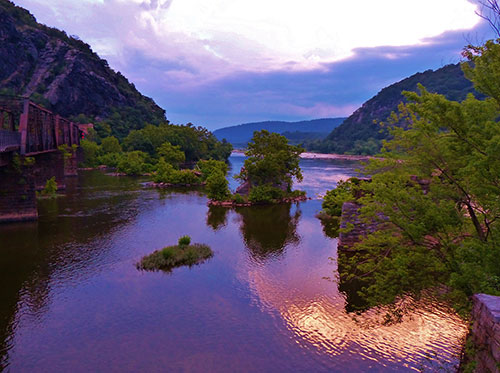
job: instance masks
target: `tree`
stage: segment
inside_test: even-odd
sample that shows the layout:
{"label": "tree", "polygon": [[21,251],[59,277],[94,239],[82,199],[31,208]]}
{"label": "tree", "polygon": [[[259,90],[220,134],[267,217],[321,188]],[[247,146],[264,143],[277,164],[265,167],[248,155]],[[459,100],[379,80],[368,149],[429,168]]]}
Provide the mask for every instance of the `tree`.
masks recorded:
{"label": "tree", "polygon": [[107,154],[112,153],[121,153],[122,151],[121,145],[119,143],[118,139],[112,136],[103,139],[101,144],[101,148],[103,152],[103,153]]}
{"label": "tree", "polygon": [[344,272],[344,278],[365,280],[360,292],[371,305],[391,302],[398,296],[404,294],[419,294],[422,290],[448,284],[453,299],[458,300],[477,292],[500,294],[500,126],[498,120],[500,113],[500,44],[489,40],[483,47],[467,47],[464,54],[472,64],[464,63],[463,69],[478,91],[490,97],[480,101],[471,94],[462,102],[449,101],[442,95],[430,93],[420,86],[419,93],[405,92],[409,104],[401,105],[399,114],[393,116],[395,121],[406,121],[408,130],[396,127],[391,130],[394,139],[385,143],[383,150],[384,159],[371,161],[367,170],[372,175],[372,182],[365,184],[366,195],[360,199],[362,216],[365,221],[378,221],[382,229],[369,234],[355,246],[357,253],[349,260]]}
{"label": "tree", "polygon": [[266,130],[254,132],[254,136],[248,145],[248,150],[244,153],[248,157],[245,161],[244,166],[237,177],[248,182],[253,186],[269,185],[290,192],[294,178],[300,181],[302,180],[302,173],[299,165],[300,155],[304,150],[301,147],[289,145],[287,138],[276,133],[271,133]]}
{"label": "tree", "polygon": [[206,180],[206,185],[207,193],[208,197],[212,200],[221,201],[227,200],[231,195],[231,193],[228,187],[228,182],[224,174],[221,171],[217,170],[211,173]]}
{"label": "tree", "polygon": [[180,146],[174,146],[167,141],[162,144],[157,150],[157,154],[161,157],[163,157],[166,162],[169,163],[176,168],[179,168],[180,164],[184,163],[186,158],[184,152],[180,148]]}

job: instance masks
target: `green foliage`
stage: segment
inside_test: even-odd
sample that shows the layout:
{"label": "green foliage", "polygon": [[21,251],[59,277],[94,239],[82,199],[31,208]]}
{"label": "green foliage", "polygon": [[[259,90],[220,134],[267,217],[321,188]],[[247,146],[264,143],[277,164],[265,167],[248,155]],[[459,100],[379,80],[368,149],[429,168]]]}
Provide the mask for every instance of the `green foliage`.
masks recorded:
{"label": "green foliage", "polygon": [[332,217],[340,217],[342,210],[342,206],[344,202],[355,200],[361,191],[363,182],[357,178],[351,178],[346,181],[340,180],[337,184],[336,188],[331,190],[327,191],[323,199],[322,206],[322,212]]}
{"label": "green foliage", "polygon": [[232,195],[228,187],[228,182],[224,174],[219,170],[217,169],[211,173],[206,180],[206,188],[208,197],[212,200],[221,201],[227,200]]}
{"label": "green foliage", "polygon": [[101,145],[102,152],[105,154],[116,153],[120,153],[122,152],[122,148],[117,138],[116,138],[112,136],[111,137],[107,137],[102,140]]}
{"label": "green foliage", "polygon": [[440,287],[443,283],[450,288],[448,294],[455,302],[479,291],[500,296],[500,124],[497,120],[500,115],[500,75],[497,68],[500,64],[500,48],[497,42],[488,42],[485,46],[465,51],[476,67],[464,64],[465,71],[474,81],[476,88],[492,96],[482,101],[470,95],[462,102],[450,101],[441,95],[430,93],[420,85],[420,93],[406,92],[409,103],[401,106],[397,121],[406,123],[407,131],[398,126],[391,129],[393,140],[384,144],[384,159],[371,161],[366,171],[373,175],[372,182],[366,184],[367,193],[359,200],[363,204],[362,219],[379,221],[384,228],[369,235],[360,243],[356,245],[357,253],[346,267],[344,276],[362,278],[366,281],[361,293],[371,304],[388,303],[403,294],[418,294],[424,289]]}
{"label": "green foliage", "polygon": [[157,154],[161,157],[163,157],[166,162],[172,164],[175,168],[179,168],[180,164],[184,163],[186,158],[184,152],[180,148],[180,146],[174,146],[167,141],[166,140],[157,150]]}
{"label": "green foliage", "polygon": [[224,177],[228,171],[228,166],[226,162],[222,161],[214,160],[210,160],[200,160],[197,164],[197,169],[199,169],[201,173],[201,178],[204,182],[211,175],[215,172],[219,172],[223,174]]}
{"label": "green foliage", "polygon": [[133,151],[125,154],[120,160],[117,167],[118,172],[124,173],[128,175],[140,175],[147,171],[146,164],[147,154],[143,152],[139,151]]}
{"label": "green foliage", "polygon": [[252,187],[249,194],[249,201],[253,203],[261,203],[263,204],[268,203],[272,203],[284,197],[285,197],[285,192],[280,189],[275,187],[270,184],[265,184]]}
{"label": "green foliage", "polygon": [[180,237],[178,241],[178,245],[182,247],[187,246],[191,243],[191,239],[190,236],[186,235],[181,237]]}
{"label": "green foliage", "polygon": [[153,178],[154,182],[159,183],[167,183],[177,185],[197,185],[201,183],[200,179],[193,170],[176,170],[171,164],[166,162],[162,156],[156,166],[156,172]]}
{"label": "green foliage", "polygon": [[112,167],[113,168],[118,167],[118,165],[123,158],[127,156],[122,153],[108,153],[102,155],[97,158],[97,164],[100,165],[104,165],[108,167]]}
{"label": "green foliage", "polygon": [[[424,85],[429,92],[442,93],[448,100],[463,101],[470,92],[480,97],[474,89],[473,84],[465,78],[459,64],[445,66],[435,71],[430,70],[415,74],[383,89],[375,96],[366,102],[339,126],[332,131],[325,140],[306,141],[305,145],[306,149],[324,153],[342,153],[373,155],[378,153],[384,140],[388,140],[392,138],[391,134],[387,127],[381,125],[393,112],[398,110],[398,105],[402,102],[407,102],[407,98],[403,95],[403,91],[417,91],[418,84]],[[398,126],[406,127],[406,123],[399,122]]]}
{"label": "green foliage", "polygon": [[57,184],[55,180],[55,177],[53,177],[47,180],[44,188],[40,193],[42,196],[52,198],[56,196],[57,188]]}
{"label": "green foliage", "polygon": [[236,193],[232,195],[232,201],[238,204],[242,204],[247,202],[246,199],[240,194]]}
{"label": "green foliage", "polygon": [[213,256],[213,252],[209,246],[200,244],[190,244],[190,238],[186,236],[182,238],[187,238],[185,242],[189,241],[189,243],[166,247],[142,258],[140,262],[136,265],[138,269],[143,270],[157,271],[158,270],[171,271],[173,268],[186,265],[191,266],[196,264],[200,264]]}
{"label": "green foliage", "polygon": [[[285,137],[278,134],[263,130],[254,132],[252,140],[248,145],[248,150],[244,153],[248,157],[245,161],[244,166],[237,177],[243,180],[250,180],[253,186],[263,186],[269,184],[290,191],[294,177],[301,182],[302,174],[299,165],[300,155],[303,151],[302,147],[288,145],[288,141]],[[269,194],[270,189],[266,187],[257,193],[265,192]]]}
{"label": "green foliage", "polygon": [[178,150],[184,152],[186,162],[195,162],[201,159],[227,160],[232,150],[232,146],[226,142],[219,142],[212,133],[203,127],[195,127],[191,124],[179,126],[167,123],[163,123],[157,126],[148,125],[142,129],[131,131],[127,137],[123,140],[124,148],[128,150],[141,150],[155,157],[160,155],[156,152],[164,143],[168,142]]}
{"label": "green foliage", "polygon": [[89,167],[94,167],[98,166],[98,157],[100,150],[100,148],[98,144],[92,141],[87,140],[83,139],[80,143],[81,148],[83,149],[84,159],[84,166]]}

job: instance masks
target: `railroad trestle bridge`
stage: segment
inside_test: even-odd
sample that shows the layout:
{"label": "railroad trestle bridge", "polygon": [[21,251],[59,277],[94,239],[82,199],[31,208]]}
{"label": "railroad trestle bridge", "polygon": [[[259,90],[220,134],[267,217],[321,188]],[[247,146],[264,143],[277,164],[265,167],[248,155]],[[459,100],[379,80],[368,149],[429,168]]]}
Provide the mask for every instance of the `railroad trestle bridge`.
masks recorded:
{"label": "railroad trestle bridge", "polygon": [[81,151],[79,147],[83,132],[79,125],[46,109],[27,98],[21,97],[0,95],[0,222],[35,220],[38,216],[36,198],[36,191],[43,189],[48,179],[55,177],[58,189],[65,189],[65,177],[77,176],[77,165],[81,158]]}

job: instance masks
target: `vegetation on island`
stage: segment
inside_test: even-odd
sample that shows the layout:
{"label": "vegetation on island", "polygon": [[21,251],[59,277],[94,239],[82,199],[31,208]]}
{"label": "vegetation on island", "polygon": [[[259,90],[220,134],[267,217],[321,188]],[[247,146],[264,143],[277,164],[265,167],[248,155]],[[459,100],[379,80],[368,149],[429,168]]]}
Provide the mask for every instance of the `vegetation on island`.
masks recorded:
{"label": "vegetation on island", "polygon": [[[382,150],[383,158],[370,160],[366,168],[366,173],[372,176],[371,182],[362,184],[362,192],[357,200],[361,205],[361,219],[366,222],[378,221],[384,224],[384,229],[369,233],[354,247],[355,253],[344,264],[340,277],[361,283],[359,294],[369,305],[388,304],[403,295],[418,296],[429,289],[435,289],[440,294],[444,294],[458,307],[468,307],[468,297],[475,293],[500,294],[500,122],[500,39],[479,47],[467,46],[462,54],[468,59],[462,65],[465,76],[473,82],[476,90],[487,98],[479,99],[470,94],[461,102],[453,101],[440,94],[432,93],[420,85],[419,92],[404,92],[408,102],[400,105],[398,114],[393,114],[391,122],[405,124],[390,126],[392,140],[385,142]],[[324,206],[325,211],[337,215],[342,201],[353,197],[351,185],[343,183],[338,192],[328,193]]]}
{"label": "vegetation on island", "polygon": [[173,268],[183,266],[191,266],[202,263],[213,256],[213,252],[209,246],[201,244],[191,244],[191,238],[188,236],[183,236],[178,239],[178,245],[168,246],[149,255],[143,257],[136,267],[141,270],[156,271],[160,270],[165,271],[171,271]]}
{"label": "vegetation on island", "polygon": [[276,133],[271,133],[266,130],[256,131],[245,153],[247,157],[239,174],[234,176],[243,183],[234,194],[230,192],[227,181],[222,173],[214,174],[207,180],[207,187],[212,204],[222,203],[226,205],[241,205],[275,203],[305,197],[305,192],[292,190],[293,180],[302,180],[302,173],[299,165],[300,155],[303,151],[302,147],[290,145],[285,137]]}
{"label": "vegetation on island", "polygon": [[226,175],[228,168],[226,162],[232,151],[232,146],[224,141],[219,141],[205,128],[189,125],[179,126],[166,123],[157,126],[149,125],[141,130],[133,131],[121,142],[116,138],[112,136],[101,139],[97,134],[92,133],[90,137],[81,143],[85,159],[83,167],[93,167],[104,166],[116,169],[119,174],[134,175],[150,175],[154,183],[165,185],[203,185],[212,173],[216,171]]}

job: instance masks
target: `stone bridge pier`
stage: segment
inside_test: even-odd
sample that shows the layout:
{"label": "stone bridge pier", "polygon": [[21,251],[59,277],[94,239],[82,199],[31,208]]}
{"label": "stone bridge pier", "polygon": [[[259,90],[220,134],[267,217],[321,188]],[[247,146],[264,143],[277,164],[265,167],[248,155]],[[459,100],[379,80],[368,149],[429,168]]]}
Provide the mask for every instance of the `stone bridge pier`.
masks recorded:
{"label": "stone bridge pier", "polygon": [[[33,170],[34,166],[21,166],[12,159],[8,166],[0,167],[0,222],[26,221],[38,219],[35,179]],[[9,156],[13,158],[15,157],[13,153]]]}

